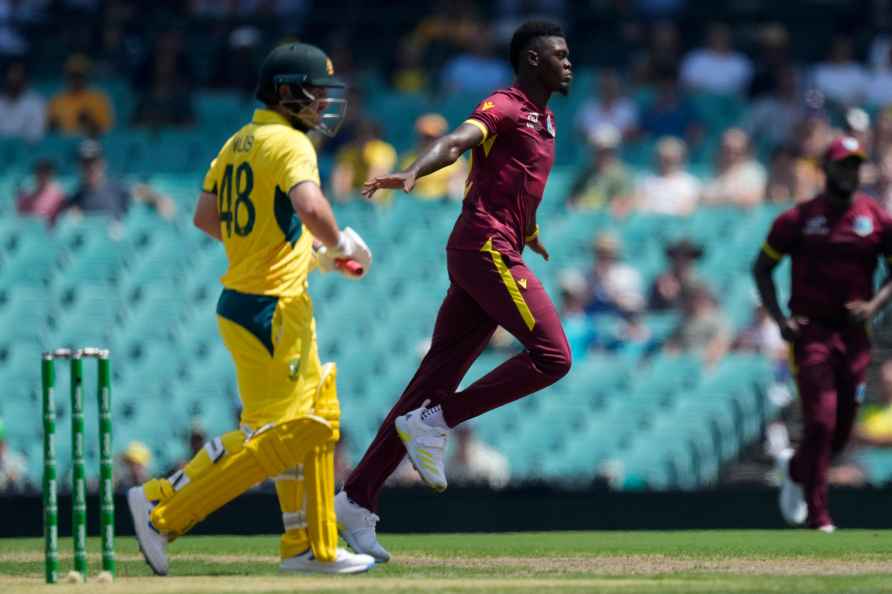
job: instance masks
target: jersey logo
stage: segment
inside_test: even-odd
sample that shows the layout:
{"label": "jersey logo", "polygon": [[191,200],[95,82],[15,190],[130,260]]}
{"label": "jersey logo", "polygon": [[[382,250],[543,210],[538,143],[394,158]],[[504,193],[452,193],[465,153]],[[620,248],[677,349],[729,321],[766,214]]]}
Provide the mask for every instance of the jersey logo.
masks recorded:
{"label": "jersey logo", "polygon": [[484,101],[484,102],[481,107],[481,111],[486,111],[490,109],[495,107],[493,102],[489,101]]}
{"label": "jersey logo", "polygon": [[826,219],[823,215],[819,215],[812,218],[807,221],[802,232],[806,235],[827,235],[829,232]]}
{"label": "jersey logo", "polygon": [[328,76],[332,76],[334,75],[334,71],[333,64],[330,58],[326,58],[326,67]]}
{"label": "jersey logo", "polygon": [[292,381],[296,381],[298,378],[300,367],[300,357],[290,360],[288,364],[289,370],[289,379]]}
{"label": "jersey logo", "polygon": [[864,215],[860,215],[855,218],[853,225],[853,229],[856,234],[861,237],[866,237],[873,233],[873,222],[871,217]]}
{"label": "jersey logo", "polygon": [[527,289],[527,279],[523,278],[519,278],[521,279],[517,279],[517,284],[522,288],[525,290]]}

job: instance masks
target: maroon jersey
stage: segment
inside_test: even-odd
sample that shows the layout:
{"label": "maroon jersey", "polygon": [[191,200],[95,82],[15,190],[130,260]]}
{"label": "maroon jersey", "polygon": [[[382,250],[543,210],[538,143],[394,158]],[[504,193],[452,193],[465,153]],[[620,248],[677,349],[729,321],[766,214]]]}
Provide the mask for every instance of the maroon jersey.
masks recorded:
{"label": "maroon jersey", "polygon": [[479,127],[484,134],[484,141],[472,150],[471,166],[466,185],[466,192],[461,215],[457,221],[447,245],[447,249],[478,250],[491,236],[519,252],[523,248],[526,235],[533,229],[536,210],[540,202],[554,159],[556,129],[552,110],[536,105],[516,86],[494,92],[477,106],[467,122]]}
{"label": "maroon jersey", "polygon": [[793,314],[830,321],[846,320],[845,304],[852,301],[867,301],[874,295],[874,279],[878,258],[892,256],[892,218],[871,198],[860,192],[855,194],[849,207],[844,210],[835,210],[828,198],[822,195],[794,207],[781,214],[775,221],[763,248],[764,252],[775,259],[780,259],[786,253],[792,258],[792,288],[789,306]]}

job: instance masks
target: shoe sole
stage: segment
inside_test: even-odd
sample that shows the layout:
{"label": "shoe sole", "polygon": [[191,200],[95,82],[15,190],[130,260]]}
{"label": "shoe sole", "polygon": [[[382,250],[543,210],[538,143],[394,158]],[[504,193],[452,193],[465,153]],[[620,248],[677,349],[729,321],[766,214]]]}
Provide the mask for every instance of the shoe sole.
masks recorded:
{"label": "shoe sole", "polygon": [[137,527],[140,520],[138,520],[135,510],[136,503],[134,498],[142,495],[136,491],[132,491],[128,490],[127,497],[128,509],[129,509],[139,550],[143,557],[146,563],[152,570],[155,575],[162,576],[166,576],[167,572],[155,567],[146,553],[140,538],[140,531]]}
{"label": "shoe sole", "polygon": [[442,493],[446,490],[448,485],[437,485],[433,484],[427,479],[425,474],[416,462],[410,452],[409,443],[411,442],[411,438],[408,432],[401,425],[405,422],[402,417],[398,417],[395,422],[396,429],[399,437],[403,443],[406,450],[409,461],[413,467],[428,487],[438,493]]}
{"label": "shoe sole", "polygon": [[351,575],[368,572],[375,566],[375,562],[366,566],[353,567],[341,569],[325,569],[317,567],[295,568],[284,568],[280,565],[279,569],[280,573],[290,574],[291,573],[306,573],[332,575]]}

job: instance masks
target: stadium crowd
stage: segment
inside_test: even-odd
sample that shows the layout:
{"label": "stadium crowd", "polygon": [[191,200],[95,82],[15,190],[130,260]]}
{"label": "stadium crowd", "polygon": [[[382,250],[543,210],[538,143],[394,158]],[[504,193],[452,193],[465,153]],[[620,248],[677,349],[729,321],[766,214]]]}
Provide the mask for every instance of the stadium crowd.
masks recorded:
{"label": "stadium crowd", "polygon": [[[564,201],[568,212],[604,212],[618,222],[642,212],[685,218],[705,207],[752,209],[765,204],[791,205],[816,195],[823,183],[820,158],[831,137],[843,132],[858,138],[869,152],[861,189],[892,212],[892,35],[879,30],[871,37],[843,28],[826,40],[824,55],[801,61],[796,38],[781,22],[752,23],[741,31],[719,21],[700,27],[697,36],[683,35],[676,19],[689,8],[684,0],[589,3],[624,22],[625,58],[611,63],[571,50],[579,71],[592,72],[594,81],[558,141],[586,147]],[[209,89],[238,94],[250,103],[259,59],[272,42],[299,36],[316,3],[306,0],[211,2],[151,2],[158,30],[135,26],[149,2],[76,0],[0,1],[0,51],[4,75],[0,101],[0,136],[34,144],[49,134],[83,138],[74,157],[82,176],[75,190],[67,195],[54,177],[60,164],[44,159],[33,162],[33,178],[13,197],[18,214],[45,218],[50,225],[81,212],[102,212],[119,219],[135,199],[168,219],[178,216],[173,200],[146,184],[127,184],[105,168],[102,137],[113,129],[188,129],[200,122],[194,96]],[[325,38],[338,72],[351,83],[349,116],[339,136],[322,144],[328,193],[339,202],[358,200],[357,191],[365,179],[400,166],[449,127],[444,115],[430,112],[410,123],[417,145],[398,150],[368,103],[369,87],[382,84],[390,91],[442,97],[457,93],[479,95],[510,82],[511,70],[502,57],[505,35],[519,19],[538,11],[571,22],[579,9],[562,0],[500,1],[486,10],[472,1],[445,2],[403,27],[393,55],[358,56],[347,41],[350,29],[335,31]],[[665,245],[665,266],[651,280],[626,259],[622,236],[609,231],[592,233],[590,265],[561,270],[558,300],[575,358],[596,350],[627,357],[681,351],[694,353],[710,368],[732,350],[762,353],[776,364],[778,387],[787,384],[786,347],[778,330],[753,299],[752,321],[736,333],[723,308],[723,295],[697,272],[707,248],[687,237]],[[856,432],[860,443],[882,448],[892,445],[892,364],[879,362],[877,402],[866,409]],[[507,462],[467,433],[455,458],[455,474],[501,487],[508,480]],[[468,164],[462,161],[422,182],[409,198],[385,194],[382,203],[405,199],[460,200]],[[71,14],[94,24],[93,30],[67,31],[61,43],[67,54],[48,71],[44,48],[32,33]],[[183,28],[166,25],[157,14],[212,23],[212,45],[200,64],[193,60],[194,43]],[[22,489],[24,457],[5,449],[0,428],[0,491]],[[134,442],[121,457],[123,487],[143,480],[149,452]],[[128,112],[114,103],[99,81],[125,79],[135,100]],[[647,321],[652,313],[675,314],[677,321],[667,337],[657,337]],[[841,483],[864,481],[853,456],[835,474]],[[51,95],[32,84],[32,72],[61,83]],[[710,105],[739,115],[729,120],[703,110]]]}

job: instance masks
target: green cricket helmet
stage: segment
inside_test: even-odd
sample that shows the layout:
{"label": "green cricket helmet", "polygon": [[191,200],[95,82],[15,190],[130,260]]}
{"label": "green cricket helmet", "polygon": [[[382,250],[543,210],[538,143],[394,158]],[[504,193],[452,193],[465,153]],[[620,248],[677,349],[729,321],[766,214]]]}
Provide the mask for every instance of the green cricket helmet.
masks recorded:
{"label": "green cricket helmet", "polygon": [[332,62],[322,50],[312,45],[300,43],[290,43],[275,47],[261,64],[256,97],[269,105],[279,105],[287,111],[296,127],[311,130],[316,130],[328,136],[334,136],[343,121],[347,105],[343,97],[344,83],[335,77]]}

